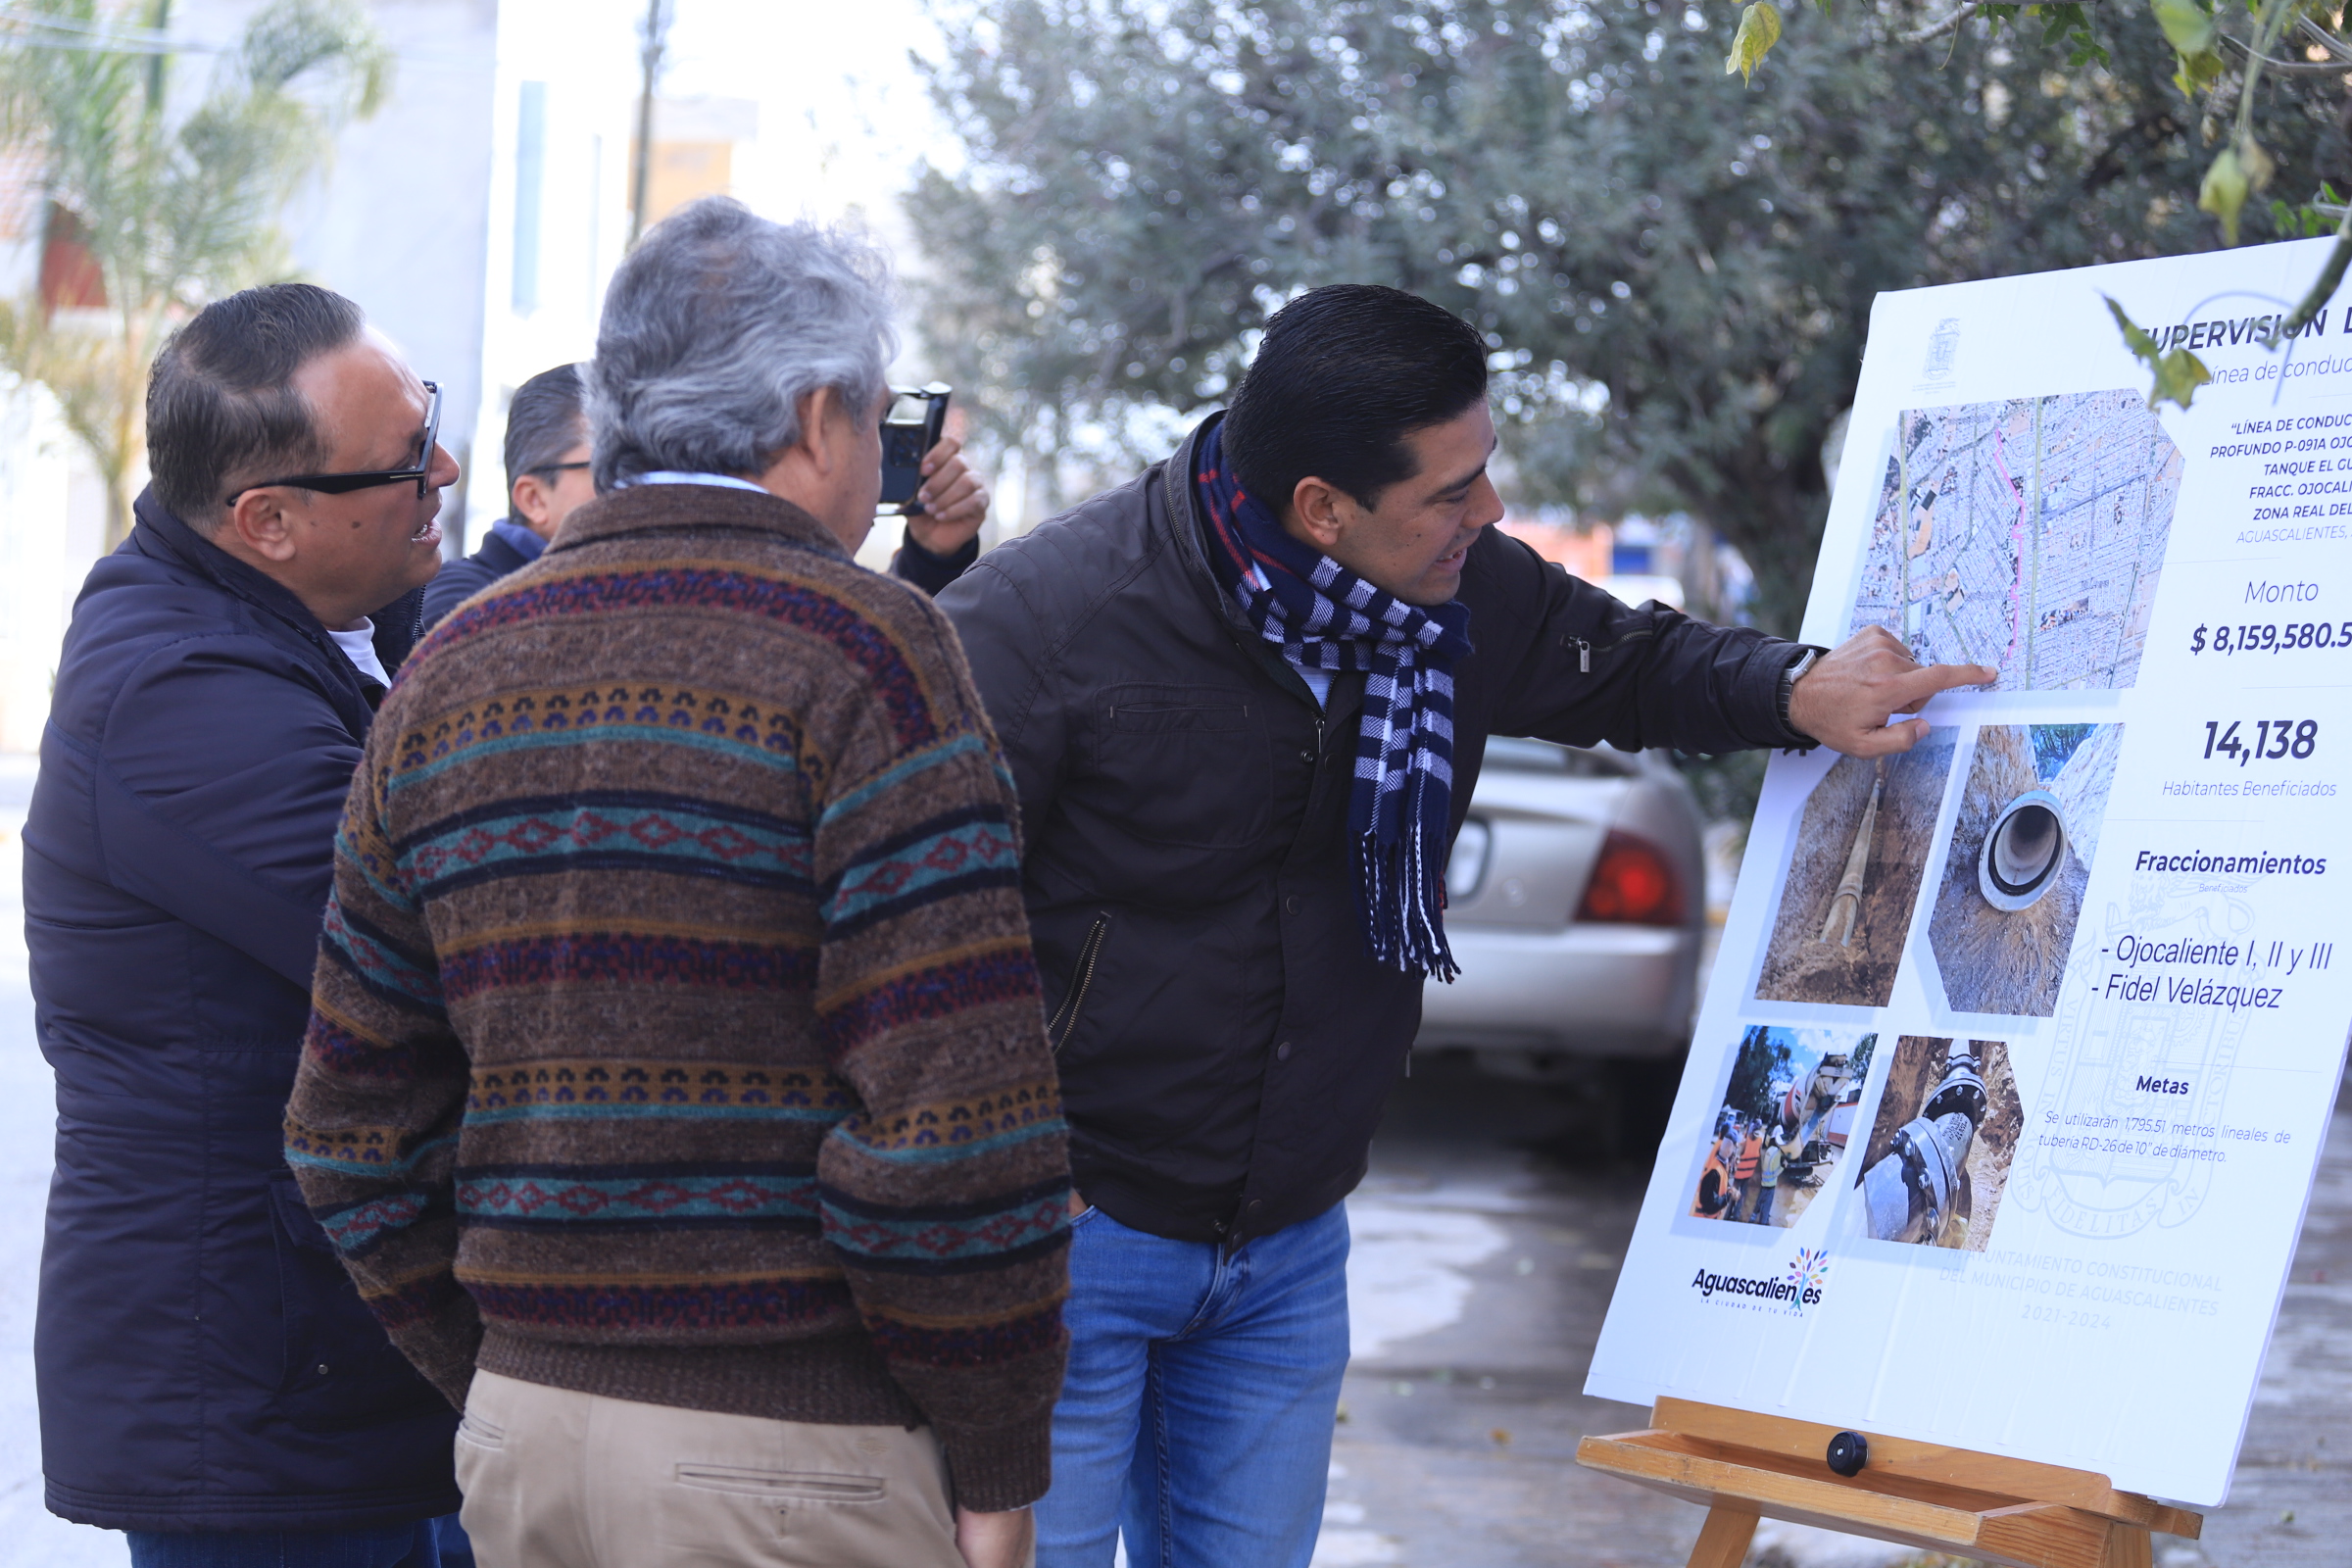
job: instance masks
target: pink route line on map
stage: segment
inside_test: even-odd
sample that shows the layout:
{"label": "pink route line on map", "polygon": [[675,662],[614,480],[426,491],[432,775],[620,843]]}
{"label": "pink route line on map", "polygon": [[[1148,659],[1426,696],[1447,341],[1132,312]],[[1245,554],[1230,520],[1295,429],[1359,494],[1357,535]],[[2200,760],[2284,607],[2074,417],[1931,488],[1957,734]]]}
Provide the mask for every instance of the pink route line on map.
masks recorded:
{"label": "pink route line on map", "polygon": [[2015,661],[2024,613],[2022,591],[2026,554],[2025,533],[2027,498],[2008,470],[2005,462],[2005,440],[2001,426],[1996,423],[1994,430],[1993,462],[2000,480],[2018,495],[2018,514],[2012,530],[2016,571],[2010,596],[2012,614],[2011,641],[2001,662],[2005,669]]}

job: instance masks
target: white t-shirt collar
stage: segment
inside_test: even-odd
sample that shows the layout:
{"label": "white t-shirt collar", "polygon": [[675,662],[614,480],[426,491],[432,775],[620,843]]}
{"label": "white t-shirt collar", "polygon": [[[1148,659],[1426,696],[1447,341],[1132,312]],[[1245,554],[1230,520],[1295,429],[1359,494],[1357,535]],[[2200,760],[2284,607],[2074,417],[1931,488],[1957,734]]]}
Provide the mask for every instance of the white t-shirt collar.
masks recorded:
{"label": "white t-shirt collar", "polygon": [[380,686],[389,687],[391,679],[372,644],[374,627],[370,619],[363,618],[355,630],[329,630],[328,634],[360,673]]}
{"label": "white t-shirt collar", "polygon": [[633,475],[616,481],[615,488],[625,488],[643,485],[667,484],[695,484],[734,488],[764,495],[769,493],[761,486],[737,476],[696,471],[661,470]]}

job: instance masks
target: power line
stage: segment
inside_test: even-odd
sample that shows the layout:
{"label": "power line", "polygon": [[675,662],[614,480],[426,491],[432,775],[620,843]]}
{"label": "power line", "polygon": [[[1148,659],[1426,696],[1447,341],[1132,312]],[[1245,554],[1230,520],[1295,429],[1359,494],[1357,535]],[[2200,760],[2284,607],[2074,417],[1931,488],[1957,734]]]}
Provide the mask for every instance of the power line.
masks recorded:
{"label": "power line", "polygon": [[22,46],[69,51],[152,55],[174,53],[227,53],[228,46],[173,38],[171,34],[155,29],[123,25],[87,24],[69,18],[0,6],[0,23],[32,29],[34,34],[10,40]]}
{"label": "power line", "polygon": [[[32,29],[31,33],[0,34],[7,46],[68,52],[108,53],[140,56],[164,56],[175,54],[225,55],[237,53],[239,45],[204,42],[150,28],[122,25],[99,25],[0,5],[0,29],[20,27]],[[494,69],[494,63],[480,56],[416,54],[401,50],[393,56],[401,65],[442,69]]]}

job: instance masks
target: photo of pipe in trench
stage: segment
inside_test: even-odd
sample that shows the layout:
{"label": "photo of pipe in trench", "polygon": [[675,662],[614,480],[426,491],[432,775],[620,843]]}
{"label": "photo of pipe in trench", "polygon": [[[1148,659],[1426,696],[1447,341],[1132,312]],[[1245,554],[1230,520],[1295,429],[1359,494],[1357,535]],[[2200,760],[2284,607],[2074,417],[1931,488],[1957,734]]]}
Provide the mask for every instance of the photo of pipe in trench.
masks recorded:
{"label": "photo of pipe in trench", "polygon": [[1887,759],[1841,758],[1810,792],[1789,849],[1779,903],[1759,971],[1757,1000],[1882,1007],[1889,1001],[1934,844],[1934,831],[1954,757],[1957,729],[1937,728],[1910,752]]}
{"label": "photo of pipe in trench", "polygon": [[1946,1005],[1952,1011],[2044,1017],[2052,1014],[2077,928],[2122,735],[2121,725],[1984,726],[1978,733],[1929,927],[1929,939]]}

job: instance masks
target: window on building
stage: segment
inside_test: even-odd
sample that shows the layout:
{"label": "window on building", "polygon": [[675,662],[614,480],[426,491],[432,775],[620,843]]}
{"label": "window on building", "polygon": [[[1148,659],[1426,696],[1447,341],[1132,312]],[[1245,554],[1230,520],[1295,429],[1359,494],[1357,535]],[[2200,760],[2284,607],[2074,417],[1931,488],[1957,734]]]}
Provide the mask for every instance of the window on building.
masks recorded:
{"label": "window on building", "polygon": [[600,277],[603,234],[603,201],[605,174],[603,164],[604,139],[601,135],[590,137],[586,241],[584,249],[587,266],[587,277],[584,293],[589,320],[592,326],[598,321],[601,306],[598,283]]}
{"label": "window on building", "polygon": [[540,301],[541,225],[545,162],[546,82],[528,81],[520,83],[517,122],[513,307],[518,315],[536,312]]}

